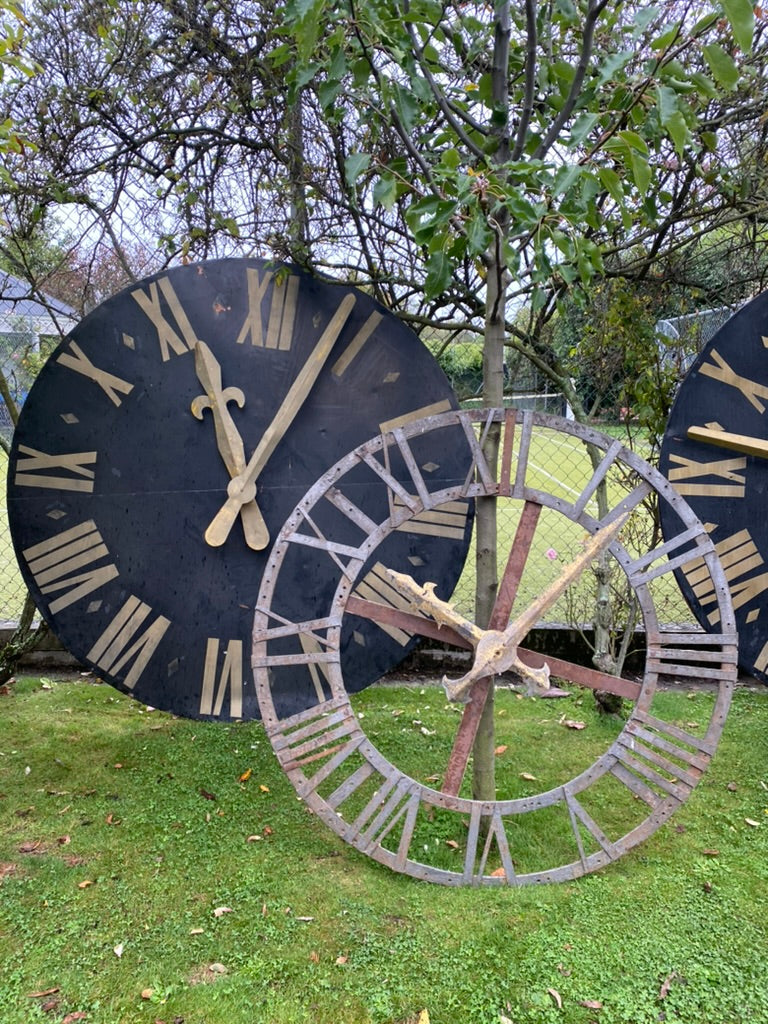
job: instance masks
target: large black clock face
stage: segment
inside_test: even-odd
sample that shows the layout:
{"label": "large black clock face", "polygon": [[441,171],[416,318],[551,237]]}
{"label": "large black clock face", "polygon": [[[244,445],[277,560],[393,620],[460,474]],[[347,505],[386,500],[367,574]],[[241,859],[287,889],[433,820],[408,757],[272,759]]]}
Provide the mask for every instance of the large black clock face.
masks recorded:
{"label": "large black clock face", "polygon": [[[709,530],[721,559],[731,592],[739,633],[739,660],[743,669],[768,682],[768,293],[763,293],[733,316],[707,344],[680,387],[663,441],[660,468]],[[715,633],[719,627],[716,595],[693,566],[678,574],[682,592],[702,626]],[[662,526],[666,535],[669,520],[662,514]]]}
{"label": "large black clock face", "polygon": [[[139,282],[95,309],[55,350],[29,393],[14,438],[9,467],[8,504],[14,545],[26,581],[44,615],[64,644],[103,678],[146,703],[190,717],[247,718],[260,714],[248,665],[253,609],[263,576],[270,571],[271,545],[285,518],[311,484],[346,451],[383,429],[397,435],[403,423],[456,407],[448,382],[429,353],[408,328],[359,290],[320,281],[296,268],[255,260],[221,260],[176,268]],[[397,507],[418,501],[418,486],[464,481],[471,462],[462,449],[449,446],[417,467],[408,448],[365,482],[354,503],[331,496],[309,528],[311,535],[294,567],[295,590],[305,604],[307,580],[322,591],[314,563],[338,554],[338,518],[352,545]],[[412,527],[392,533],[391,559],[450,595],[461,571],[471,531],[471,503],[459,502],[448,516],[418,515]],[[348,630],[343,640],[345,668],[353,689],[368,685],[405,656],[409,638],[366,621]],[[301,671],[289,699],[298,710],[307,705],[314,683]],[[373,562],[361,579],[361,591],[382,589]],[[334,543],[326,540],[325,517],[334,520]],[[314,635],[309,629],[303,641],[311,649]]]}

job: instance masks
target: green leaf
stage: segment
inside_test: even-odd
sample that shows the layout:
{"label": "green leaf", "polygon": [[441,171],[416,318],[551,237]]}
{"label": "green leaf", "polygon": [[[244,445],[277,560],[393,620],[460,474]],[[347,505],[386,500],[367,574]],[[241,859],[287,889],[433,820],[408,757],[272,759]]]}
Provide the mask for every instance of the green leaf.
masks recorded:
{"label": "green leaf", "polygon": [[611,199],[616,203],[624,203],[624,189],[622,186],[622,180],[611,167],[599,167],[597,173],[599,178]]}
{"label": "green leaf", "polygon": [[444,292],[450,283],[452,274],[452,263],[443,252],[435,252],[429,259],[427,265],[427,275],[425,281],[425,292],[427,297],[432,298],[438,296]]}
{"label": "green leaf", "polygon": [[647,156],[649,152],[647,144],[641,136],[635,132],[630,130],[623,130],[617,133],[620,138],[624,140],[631,149]]}
{"label": "green leaf", "polygon": [[596,113],[584,112],[576,118],[571,128],[569,147],[575,147],[581,144],[586,137],[592,130],[600,119]]}
{"label": "green leaf", "polygon": [[577,164],[572,164],[559,167],[555,175],[552,194],[554,198],[566,193],[579,178],[582,172],[582,167]]}
{"label": "green leaf", "polygon": [[736,43],[744,53],[749,53],[752,47],[754,28],[754,9],[752,0],[723,0],[723,7],[727,18],[730,23]]}
{"label": "green leaf", "polygon": [[391,176],[383,176],[376,181],[373,191],[373,199],[375,204],[380,205],[389,211],[393,206],[397,196],[397,186],[396,179]]}
{"label": "green leaf", "polygon": [[739,78],[739,70],[732,58],[717,44],[713,43],[703,46],[703,53],[712,74],[717,82],[729,90],[735,87]]}
{"label": "green leaf", "polygon": [[354,187],[358,179],[368,168],[370,164],[370,155],[366,153],[358,153],[350,154],[345,160],[345,176],[347,183],[350,187]]}
{"label": "green leaf", "polygon": [[659,86],[657,90],[657,95],[660,121],[672,139],[678,154],[682,154],[683,149],[690,139],[690,133],[683,113],[680,107],[678,96],[676,92],[668,86]]}
{"label": "green leaf", "polygon": [[634,149],[630,149],[629,154],[631,171],[633,179],[638,190],[642,194],[646,192],[651,181],[651,169],[645,156]]}
{"label": "green leaf", "polygon": [[677,154],[682,155],[684,148],[691,138],[689,129],[682,112],[678,111],[667,120],[665,126],[674,144]]}
{"label": "green leaf", "polygon": [[467,228],[467,238],[469,249],[472,254],[480,254],[486,252],[492,240],[492,232],[489,227],[486,217],[481,210],[476,210]]}

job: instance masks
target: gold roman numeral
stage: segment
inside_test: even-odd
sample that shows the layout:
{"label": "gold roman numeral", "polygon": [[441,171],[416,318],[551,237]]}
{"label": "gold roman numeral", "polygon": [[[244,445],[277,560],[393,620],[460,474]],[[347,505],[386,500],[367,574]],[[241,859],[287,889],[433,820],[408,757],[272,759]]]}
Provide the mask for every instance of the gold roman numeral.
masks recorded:
{"label": "gold roman numeral", "polygon": [[342,376],[359,353],[367,341],[376,330],[383,318],[381,313],[373,313],[360,328],[355,336],[332,367],[332,375],[337,378]]}
{"label": "gold roman numeral", "polygon": [[88,520],[26,549],[22,553],[32,575],[43,595],[60,594],[48,603],[50,614],[56,614],[119,576],[117,568],[112,562],[96,565],[111,556],[93,520]]}
{"label": "gold roman numeral", "polygon": [[[413,614],[414,610],[407,598],[398,591],[383,575],[385,567],[381,563],[377,562],[367,575],[362,579],[353,592],[354,597],[404,611],[408,611]],[[405,646],[412,638],[411,634],[393,625],[377,622],[377,626],[385,632],[401,646]],[[421,617],[421,613],[416,613]]]}
{"label": "gold roman numeral", "polygon": [[[745,494],[745,477],[736,471],[746,470],[746,458],[733,458],[711,461],[699,461],[672,453],[669,461],[676,466],[668,471],[668,478],[679,494],[693,496],[743,498]],[[728,483],[704,482],[703,477],[714,477],[732,482]]]}
{"label": "gold roman numeral", "polygon": [[[155,327],[163,361],[169,361],[171,351],[178,356],[193,350],[198,340],[185,311],[168,277],[150,283],[148,294],[140,288],[133,291],[131,295]],[[179,333],[166,317],[162,307],[161,295],[165,300]]]}
{"label": "gold roman numeral", "polygon": [[130,595],[109,625],[87,654],[87,658],[104,671],[117,676],[125,666],[132,662],[131,666],[122,683],[129,691],[135,687],[170,624],[170,620],[160,614],[143,631],[139,632],[145,621],[152,613],[151,607],[134,595]]}
{"label": "gold roman numeral", "polygon": [[[94,488],[94,470],[88,467],[96,462],[97,452],[66,453],[54,455],[39,451],[24,445],[19,445],[18,451],[20,456],[17,461],[14,481],[17,486],[47,488],[92,493]],[[68,475],[60,474],[60,470]]]}
{"label": "gold roman numeral", "polygon": [[211,637],[207,641],[200,706],[200,714],[220,717],[226,692],[229,691],[229,713],[232,718],[242,718],[243,678],[243,642],[239,640],[230,640],[225,648],[223,664],[219,667],[220,639]]}
{"label": "gold roman numeral", "polygon": [[121,406],[122,399],[118,396],[130,394],[134,385],[107,371],[95,366],[75,341],[70,341],[69,350],[61,353],[56,361],[62,365],[92,380],[99,385],[115,406]]}
{"label": "gold roman numeral", "polygon": [[[277,276],[271,271],[265,271],[261,278],[257,268],[247,268],[248,313],[236,341],[242,345],[249,336],[253,346],[286,351],[291,347],[300,283],[300,279],[297,275]],[[262,316],[262,303],[270,283],[272,283],[271,297],[267,319],[265,326]]]}
{"label": "gold roman numeral", "polygon": [[[718,542],[715,546],[729,586],[734,610],[738,609],[760,597],[768,588],[768,571],[756,575],[752,571],[763,565],[764,561],[748,530],[744,529]],[[684,573],[695,595],[703,607],[717,600],[711,575],[703,560],[699,559],[688,566]],[[719,621],[719,612],[716,608],[708,616],[708,620],[712,625]]]}
{"label": "gold roman numeral", "polygon": [[759,399],[768,399],[768,387],[736,373],[716,350],[712,348],[711,355],[712,362],[704,362],[700,368],[700,372],[712,378],[735,388],[743,395],[758,412],[763,413],[766,405]]}
{"label": "gold roman numeral", "polygon": [[[469,510],[469,502],[460,500],[445,503],[433,509],[427,509],[395,528],[399,531],[460,540],[464,538]],[[393,500],[393,512],[396,518],[400,510],[405,508],[404,502],[395,494]]]}

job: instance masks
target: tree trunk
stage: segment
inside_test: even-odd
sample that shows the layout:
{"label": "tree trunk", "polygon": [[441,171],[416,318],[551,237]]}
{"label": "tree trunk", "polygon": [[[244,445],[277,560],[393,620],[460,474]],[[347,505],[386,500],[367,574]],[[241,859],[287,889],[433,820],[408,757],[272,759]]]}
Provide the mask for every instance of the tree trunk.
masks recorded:
{"label": "tree trunk", "polygon": [[0,650],[0,685],[7,682],[13,675],[20,660],[24,653],[32,648],[48,631],[47,625],[43,622],[38,630],[33,630],[32,625],[36,608],[31,596],[27,593],[24,603],[20,619],[13,634],[9,640]]}
{"label": "tree trunk", "polygon": [[[508,220],[506,208],[501,206],[490,221],[495,234],[487,255],[487,265],[483,362],[483,398],[485,407],[500,407],[503,403],[503,372],[507,282],[508,278],[504,249]],[[497,512],[495,497],[477,500],[476,545],[476,623],[485,629],[489,622],[498,587]],[[510,157],[508,80],[511,25],[509,0],[503,0],[496,5],[492,81],[492,90],[496,115],[501,111],[506,113],[496,129],[497,145],[492,162],[503,165]],[[491,686],[473,745],[473,769],[472,792],[476,800],[494,800],[496,795],[495,774],[494,692]],[[497,467],[501,427],[495,424],[486,437],[483,453],[494,473]]]}

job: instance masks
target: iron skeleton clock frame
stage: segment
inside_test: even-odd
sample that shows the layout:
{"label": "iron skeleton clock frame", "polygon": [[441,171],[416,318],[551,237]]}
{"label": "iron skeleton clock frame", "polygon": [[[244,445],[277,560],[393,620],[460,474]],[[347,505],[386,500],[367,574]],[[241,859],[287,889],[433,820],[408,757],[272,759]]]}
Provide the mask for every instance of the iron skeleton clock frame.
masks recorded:
{"label": "iron skeleton clock frame", "polygon": [[[374,433],[456,405],[450,386],[431,355],[403,323],[357,289],[321,281],[293,267],[255,260],[221,260],[176,268],[143,280],[98,307],[55,349],[27,397],[14,438],[9,466],[8,503],[13,540],[24,577],[41,610],[64,644],[102,677],[146,703],[189,717],[242,718],[258,717],[258,703],[247,669],[253,609],[263,573],[270,570],[273,539],[291,509],[315,480],[345,452]],[[472,502],[463,499],[442,517],[426,515],[391,538],[392,558],[423,579],[437,578],[449,595],[461,571],[471,531]],[[344,636],[345,664],[353,688],[366,686],[403,657],[409,638],[364,621]],[[314,583],[316,561],[326,557],[319,514],[316,535],[305,542],[295,581],[298,596]],[[470,460],[448,449],[423,470],[425,479],[463,480]],[[299,711],[314,699],[317,682],[303,673],[286,682],[285,700]],[[351,535],[370,520],[365,497],[354,507],[329,494],[329,505],[344,517]],[[357,584],[361,595],[381,587],[371,566]]]}
{"label": "iron skeleton clock frame", "polygon": [[[350,452],[311,487],[286,522],[274,545],[272,570],[264,576],[254,619],[253,665],[265,728],[280,762],[299,795],[326,824],[354,847],[395,870],[443,884],[523,884],[572,878],[604,866],[650,835],[688,797],[713,755],[726,715],[736,671],[736,633],[723,572],[706,529],[664,477],[618,442],[577,424],[538,414],[495,410],[444,413],[384,434]],[[541,591],[547,558],[533,554],[539,533],[546,545],[555,537],[572,544],[577,568],[585,568],[594,544],[609,549],[616,573],[629,583],[642,614],[648,648],[642,680],[622,679],[556,659],[548,659],[552,672],[576,685],[611,690],[632,702],[628,720],[591,730],[566,730],[549,707],[538,714],[562,756],[556,765],[537,762],[535,744],[518,743],[504,755],[511,765],[496,800],[470,799],[464,774],[489,680],[477,677],[454,737],[434,735],[434,728],[401,729],[392,718],[368,734],[350,698],[340,649],[349,622],[379,621],[388,627],[464,645],[474,636],[477,665],[485,636],[504,658],[529,628],[524,614],[508,625],[523,573],[532,570],[534,592]],[[389,541],[413,519],[450,510],[456,502],[487,495],[518,510],[516,537],[501,577],[491,632],[478,630],[446,605],[442,619],[430,614],[435,602],[413,600],[389,561]],[[721,620],[718,633],[669,631],[655,609],[677,567],[694,570],[713,587]],[[717,693],[711,706],[693,725],[670,720],[659,683],[711,680]],[[404,464],[411,475],[389,480],[390,502],[382,498],[353,540],[345,528],[344,502],[356,505],[368,486],[390,466]],[[297,561],[323,515],[322,558],[312,581],[327,598],[295,604]],[[420,470],[450,445],[464,452],[472,466],[462,483],[435,488]],[[284,696],[287,678],[301,665],[319,681],[313,705],[296,714]],[[644,503],[657,500],[668,511],[668,539],[647,553],[639,533],[649,520]],[[404,598],[385,605],[360,595],[359,580],[371,564]],[[503,441],[497,474],[483,458],[481,438],[495,424],[501,424]],[[517,670],[541,673],[542,658],[518,648]],[[460,696],[467,679],[446,685],[448,696]],[[445,698],[425,695],[424,717]],[[512,721],[524,705],[513,699],[505,710]],[[387,752],[389,732],[399,735],[394,755]],[[413,752],[404,748],[404,733],[416,736]],[[607,493],[607,511],[599,512],[602,489]],[[587,535],[595,535],[584,554],[582,546]],[[567,464],[568,479],[556,473]],[[409,757],[410,771],[398,762]],[[312,650],[301,639],[310,635]]]}
{"label": "iron skeleton clock frame", "polygon": [[[739,635],[739,662],[745,670],[768,683],[768,293],[763,293],[734,314],[706,345],[682,383],[672,409],[662,445],[660,468],[709,529],[719,554],[731,592]],[[719,629],[719,607],[707,580],[699,578],[695,571],[678,571],[679,584],[694,614],[705,629]],[[670,527],[665,515],[661,525],[666,532]]]}

